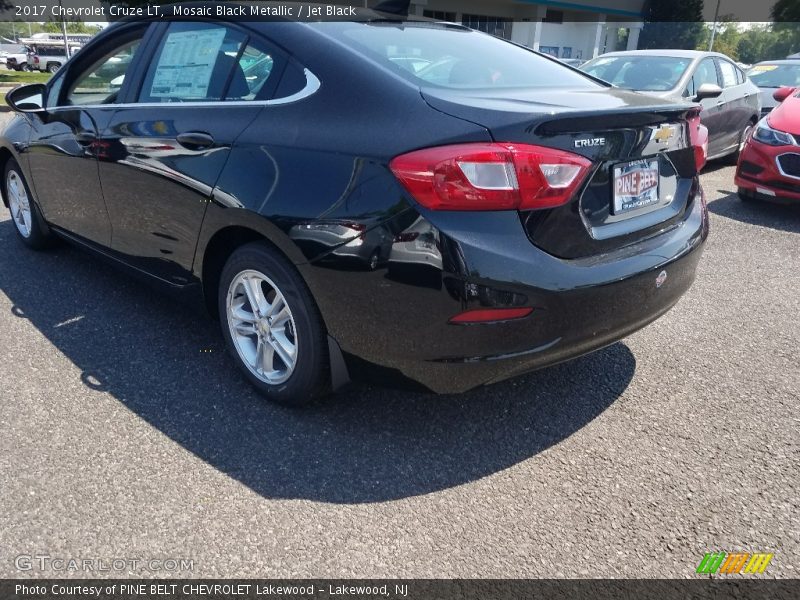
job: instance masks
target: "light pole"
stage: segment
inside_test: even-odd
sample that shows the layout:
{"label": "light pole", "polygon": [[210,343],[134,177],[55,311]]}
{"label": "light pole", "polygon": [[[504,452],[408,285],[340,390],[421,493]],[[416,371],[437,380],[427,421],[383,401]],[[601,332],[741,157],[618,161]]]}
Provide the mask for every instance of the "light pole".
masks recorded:
{"label": "light pole", "polygon": [[[63,38],[64,47],[65,51],[65,56],[68,60],[70,58],[69,45],[67,37],[67,33],[66,22],[63,18],[63,10],[60,10],[61,22],[61,26]],[[59,0],[59,8],[62,9],[62,0]]]}
{"label": "light pole", "polygon": [[721,0],[717,0],[716,10],[715,11],[713,27],[710,40],[709,48],[709,52],[713,50],[713,46],[715,39],[717,27],[717,23],[719,15]]}

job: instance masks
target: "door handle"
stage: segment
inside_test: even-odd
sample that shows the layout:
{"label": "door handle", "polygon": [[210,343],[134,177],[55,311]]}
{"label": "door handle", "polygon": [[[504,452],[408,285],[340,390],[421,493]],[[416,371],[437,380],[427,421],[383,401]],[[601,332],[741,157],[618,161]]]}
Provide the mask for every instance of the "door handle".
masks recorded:
{"label": "door handle", "polygon": [[186,132],[178,135],[176,139],[179,144],[184,147],[191,150],[201,150],[213,146],[214,142],[214,138],[209,134],[202,132]]}
{"label": "door handle", "polygon": [[85,146],[89,146],[97,140],[97,136],[93,132],[87,131],[80,131],[75,134],[75,138],[77,142],[81,145]]}

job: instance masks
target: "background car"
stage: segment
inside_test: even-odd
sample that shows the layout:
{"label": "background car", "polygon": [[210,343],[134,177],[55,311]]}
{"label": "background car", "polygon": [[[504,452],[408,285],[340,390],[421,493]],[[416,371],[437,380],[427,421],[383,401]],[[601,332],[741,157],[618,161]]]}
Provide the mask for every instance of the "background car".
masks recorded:
{"label": "background car", "polygon": [[385,227],[368,223],[363,220],[356,222],[320,219],[314,223],[309,223],[293,227],[288,235],[307,255],[320,256],[327,262],[345,266],[348,262],[373,271],[388,259],[392,246],[392,235]]}
{"label": "background car", "polygon": [[[61,238],[101,255],[149,282],[204,305],[218,320],[233,363],[258,390],[274,401],[298,406],[324,395],[354,375],[408,383],[436,392],[460,392],[588,353],[638,330],[666,313],[691,286],[708,232],[708,213],[697,173],[705,161],[706,132],[695,104],[649,97],[614,88],[530,50],[462,26],[392,19],[377,13],[367,22],[239,22],[203,20],[124,21],[108,26],[46,83],[17,87],[5,99],[17,113],[0,136],[2,188],[19,241],[41,250]],[[109,80],[98,76],[106,62],[127,52],[133,54],[125,73]],[[436,68],[411,69],[397,58],[420,57]]]}
{"label": "background car", "polygon": [[778,103],[773,96],[774,92],[779,88],[785,86],[793,87],[800,86],[800,60],[779,60],[777,61],[767,61],[756,64],[747,71],[748,78],[760,89],[762,105],[762,116],[768,114]]}
{"label": "background car", "polygon": [[28,71],[32,70],[31,66],[28,63],[28,57],[31,50],[29,47],[22,45],[18,45],[14,50],[7,53],[5,59],[7,68],[11,70],[22,71]]}
{"label": "background car", "polygon": [[731,155],[734,163],[749,133],[760,117],[760,91],[731,60],[722,54],[698,51],[660,50],[642,50],[609,53],[594,59],[581,66],[581,70],[624,89],[632,90],[665,99],[698,101],[702,106],[701,121],[709,129],[709,159]]}
{"label": "background car", "polygon": [[[54,73],[60,69],[68,60],[63,43],[37,44],[28,52],[28,65],[31,70],[38,70],[42,72]],[[80,46],[74,45],[70,47],[70,57],[80,50]]]}
{"label": "background car", "polygon": [[586,62],[582,59],[572,58],[563,58],[558,60],[562,61],[561,62],[572,67],[577,68]]}
{"label": "background car", "polygon": [[7,63],[9,57],[14,57],[14,63],[20,57],[27,54],[27,50],[25,46],[20,44],[0,44],[0,64],[5,65],[9,68]]}
{"label": "background car", "polygon": [[739,160],[735,177],[739,197],[746,201],[755,199],[800,202],[800,92],[795,88],[784,87],[774,92],[776,102],[781,102],[772,112],[761,120],[746,143]]}
{"label": "background car", "polygon": [[394,237],[389,258],[390,266],[396,266],[405,264],[426,265],[438,270],[442,269],[442,256],[440,250],[440,241],[438,237],[438,231],[427,221],[420,216],[408,227]]}

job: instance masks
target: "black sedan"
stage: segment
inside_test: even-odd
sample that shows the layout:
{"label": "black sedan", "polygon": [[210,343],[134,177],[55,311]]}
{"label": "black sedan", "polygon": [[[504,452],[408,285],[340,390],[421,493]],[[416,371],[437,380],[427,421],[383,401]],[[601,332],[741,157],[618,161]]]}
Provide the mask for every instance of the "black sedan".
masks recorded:
{"label": "black sedan", "polygon": [[10,92],[6,100],[17,113],[0,140],[3,194],[21,242],[37,250],[60,238],[79,245],[178,295],[200,299],[219,321],[231,355],[249,380],[271,400],[298,405],[327,393],[352,377],[373,376],[438,392],[461,391],[581,355],[614,342],[665,314],[691,285],[707,232],[707,212],[697,173],[704,162],[707,138],[695,104],[671,102],[613,88],[544,56],[464,27],[368,13],[369,21],[329,23],[194,21],[121,22],[106,28],[45,85],[29,85]]}

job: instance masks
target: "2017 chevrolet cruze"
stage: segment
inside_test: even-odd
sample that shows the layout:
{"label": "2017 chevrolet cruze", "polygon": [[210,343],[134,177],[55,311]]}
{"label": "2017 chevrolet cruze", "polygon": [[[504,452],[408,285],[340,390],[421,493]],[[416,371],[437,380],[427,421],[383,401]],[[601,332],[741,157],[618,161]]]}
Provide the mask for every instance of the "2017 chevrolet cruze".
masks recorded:
{"label": "2017 chevrolet cruze", "polygon": [[378,373],[381,380],[411,381],[437,392],[461,391],[584,354],[620,339],[664,314],[691,285],[707,232],[707,212],[697,174],[705,159],[707,136],[696,104],[671,102],[616,89],[532,51],[464,27],[362,12],[365,21],[319,23],[174,20],[117,23],[97,36],[46,84],[15,89],[6,98],[17,113],[2,135],[3,196],[21,240],[36,250],[64,237],[172,290],[202,300],[221,323],[231,355],[254,385],[272,400],[297,405],[326,393],[356,374]]}

